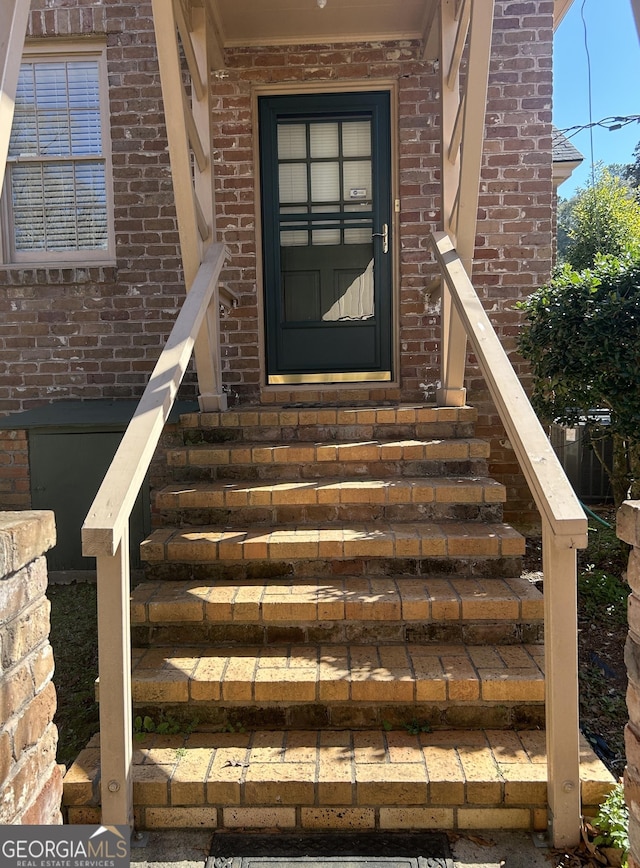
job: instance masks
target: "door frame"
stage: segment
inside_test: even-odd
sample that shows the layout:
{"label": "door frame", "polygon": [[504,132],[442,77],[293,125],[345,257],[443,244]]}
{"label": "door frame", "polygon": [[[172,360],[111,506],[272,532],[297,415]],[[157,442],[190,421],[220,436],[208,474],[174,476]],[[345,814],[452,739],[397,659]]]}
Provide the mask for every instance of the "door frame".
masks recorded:
{"label": "door frame", "polygon": [[390,142],[391,158],[390,172],[391,204],[391,313],[392,317],[391,340],[392,379],[384,381],[385,388],[399,386],[399,299],[400,271],[399,214],[400,210],[398,156],[399,151],[398,130],[398,87],[396,81],[387,79],[333,82],[329,81],[311,83],[293,82],[289,84],[254,85],[252,89],[252,112],[254,136],[255,220],[257,311],[258,319],[258,349],[260,361],[261,381],[260,387],[262,391],[302,390],[311,388],[316,390],[321,383],[332,390],[370,384],[372,388],[380,388],[380,381],[346,377],[340,382],[328,383],[324,375],[304,375],[305,382],[280,384],[268,383],[266,356],[267,348],[262,219],[261,158],[259,143],[259,122],[258,99],[263,96],[278,96],[324,94],[336,94],[354,92],[389,92],[391,138]]}

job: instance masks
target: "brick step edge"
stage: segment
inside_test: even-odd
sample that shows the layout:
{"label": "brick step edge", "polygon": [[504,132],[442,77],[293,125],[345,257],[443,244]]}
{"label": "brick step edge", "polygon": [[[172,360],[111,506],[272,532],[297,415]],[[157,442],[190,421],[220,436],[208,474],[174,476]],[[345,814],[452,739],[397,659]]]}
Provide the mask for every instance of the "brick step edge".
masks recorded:
{"label": "brick step edge", "polygon": [[404,504],[436,504],[443,506],[454,504],[483,505],[505,503],[506,491],[503,485],[488,477],[400,477],[385,479],[348,479],[326,478],[305,480],[243,481],[220,480],[167,486],[156,495],[156,508],[160,510],[181,509],[209,509],[259,507],[357,505],[396,506]]}
{"label": "brick step edge", "polygon": [[237,581],[184,582],[160,581],[140,584],[133,590],[131,604],[131,624],[154,626],[162,623],[269,624],[355,620],[382,622],[396,621],[428,623],[439,622],[511,621],[529,623],[543,619],[543,596],[526,578],[497,579],[347,578],[341,579],[246,581],[240,585]]}
{"label": "brick step edge", "polygon": [[419,423],[475,423],[477,419],[477,410],[471,407],[451,408],[426,406],[417,404],[401,405],[392,406],[324,407],[320,408],[271,406],[267,410],[253,406],[243,409],[232,409],[222,412],[206,412],[185,414],[180,417],[180,426],[185,429],[236,428],[244,430],[260,427],[271,428],[277,427],[336,426],[345,427],[375,425],[409,425]]}
{"label": "brick step edge", "polygon": [[[371,829],[545,829],[547,818],[545,731],[447,731],[413,734],[404,731],[372,732],[346,731],[333,732],[305,731],[294,732],[208,733],[167,736],[150,735],[134,742],[133,789],[137,828],[196,827],[205,823],[212,828]],[[63,803],[70,823],[100,823],[99,740],[95,736],[65,775]],[[581,736],[580,772],[583,812],[592,815],[616,782]]]}
{"label": "brick step edge", "polygon": [[490,444],[484,440],[474,438],[380,441],[379,440],[329,443],[246,443],[202,444],[167,450],[167,465],[173,468],[230,465],[237,466],[303,464],[383,462],[414,461],[462,461],[476,458],[485,460],[490,454]]}
{"label": "brick step edge", "polygon": [[544,702],[544,649],[542,645],[467,646],[459,645],[395,645],[357,645],[226,647],[221,648],[157,647],[132,650],[132,698],[135,703],[247,703],[268,704],[322,703],[339,706],[360,703],[515,703],[535,704]]}
{"label": "brick step edge", "polygon": [[154,531],[140,546],[141,560],[148,562],[168,561],[195,562],[261,560],[302,560],[366,558],[477,557],[519,556],[524,554],[525,538],[507,524],[499,523],[442,521],[438,522],[397,523],[377,522],[348,525],[313,527],[309,525],[271,529],[267,527],[241,528],[225,528],[202,526],[188,529],[166,528]]}

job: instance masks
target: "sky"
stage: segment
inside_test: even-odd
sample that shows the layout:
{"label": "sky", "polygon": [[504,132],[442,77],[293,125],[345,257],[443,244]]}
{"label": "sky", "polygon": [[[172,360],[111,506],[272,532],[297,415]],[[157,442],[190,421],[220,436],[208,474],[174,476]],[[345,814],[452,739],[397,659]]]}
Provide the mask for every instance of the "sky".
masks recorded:
{"label": "sky", "polygon": [[[554,46],[554,99],[553,122],[560,129],[589,123],[589,101],[588,68],[581,10],[583,6],[591,65],[592,121],[597,121],[612,116],[640,115],[640,45],[631,7],[631,0],[573,0],[573,4],[555,33]],[[594,163],[633,163],[633,150],[640,140],[640,123],[636,122],[616,131],[595,128],[593,135]],[[589,184],[591,176],[590,137],[588,130],[571,137],[571,142],[585,157],[584,162],[558,190],[562,197],[569,198],[577,188]]]}

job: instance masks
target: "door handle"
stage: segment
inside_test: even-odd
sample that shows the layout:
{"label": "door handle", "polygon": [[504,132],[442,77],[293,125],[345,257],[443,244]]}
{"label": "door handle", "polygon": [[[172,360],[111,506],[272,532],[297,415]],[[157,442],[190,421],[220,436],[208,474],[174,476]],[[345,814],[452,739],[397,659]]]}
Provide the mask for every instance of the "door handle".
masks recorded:
{"label": "door handle", "polygon": [[389,249],[389,228],[387,223],[383,223],[382,232],[378,233],[373,233],[372,238],[378,237],[382,238],[382,250],[384,254],[387,254]]}

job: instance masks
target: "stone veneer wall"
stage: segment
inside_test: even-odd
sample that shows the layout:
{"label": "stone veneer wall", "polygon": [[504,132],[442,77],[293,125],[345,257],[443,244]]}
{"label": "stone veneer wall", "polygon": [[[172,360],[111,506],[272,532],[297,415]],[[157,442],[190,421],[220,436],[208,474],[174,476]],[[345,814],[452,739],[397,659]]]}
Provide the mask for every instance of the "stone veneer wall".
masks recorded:
{"label": "stone veneer wall", "polygon": [[640,501],[626,501],[618,511],[617,526],[617,536],[632,546],[629,558],[627,576],[630,589],[628,608],[628,617],[629,629],[625,655],[628,677],[627,703],[629,719],[625,729],[625,739],[627,764],[624,775],[625,797],[629,807],[630,823],[629,833],[631,848],[629,859],[629,868],[640,868]]}
{"label": "stone veneer wall", "polygon": [[56,694],[52,679],[54,667],[52,650],[49,640],[49,619],[50,605],[45,595],[47,586],[47,566],[43,554],[55,544],[54,514],[48,511],[0,512],[0,824],[61,824],[62,773],[56,763],[57,729],[52,721],[56,708]]}

